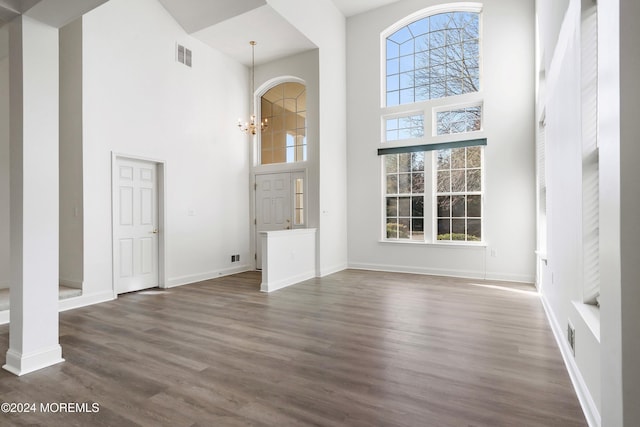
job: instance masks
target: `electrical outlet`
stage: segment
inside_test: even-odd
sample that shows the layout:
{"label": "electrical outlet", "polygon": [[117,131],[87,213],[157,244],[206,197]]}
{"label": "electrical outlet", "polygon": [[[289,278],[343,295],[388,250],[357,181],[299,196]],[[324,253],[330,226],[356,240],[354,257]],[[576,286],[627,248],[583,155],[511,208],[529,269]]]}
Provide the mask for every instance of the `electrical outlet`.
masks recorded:
{"label": "electrical outlet", "polygon": [[575,329],[572,325],[571,322],[568,322],[567,331],[567,339],[570,347],[574,356],[575,356]]}
{"label": "electrical outlet", "polygon": [[235,262],[236,258],[235,260],[235,255],[231,255],[231,261],[232,263]]}
{"label": "electrical outlet", "polygon": [[240,255],[238,254],[236,254],[236,261],[239,262],[240,262]]}

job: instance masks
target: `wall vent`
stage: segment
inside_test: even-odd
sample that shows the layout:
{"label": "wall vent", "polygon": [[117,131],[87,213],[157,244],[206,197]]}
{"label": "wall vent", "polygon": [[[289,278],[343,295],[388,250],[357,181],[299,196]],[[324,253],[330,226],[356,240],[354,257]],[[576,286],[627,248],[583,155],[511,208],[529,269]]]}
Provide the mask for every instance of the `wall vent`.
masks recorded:
{"label": "wall vent", "polygon": [[568,322],[567,331],[567,340],[569,344],[571,350],[574,356],[575,356],[575,329],[571,323],[572,322]]}
{"label": "wall vent", "polygon": [[179,44],[177,44],[176,58],[177,62],[181,63],[189,67],[192,67],[192,51],[184,46]]}

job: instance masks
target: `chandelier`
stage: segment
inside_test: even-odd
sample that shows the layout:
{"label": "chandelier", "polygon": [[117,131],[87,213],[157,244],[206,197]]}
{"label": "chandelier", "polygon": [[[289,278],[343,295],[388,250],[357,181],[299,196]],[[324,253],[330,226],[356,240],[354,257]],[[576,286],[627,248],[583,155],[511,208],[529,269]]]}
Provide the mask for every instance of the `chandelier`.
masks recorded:
{"label": "chandelier", "polygon": [[240,130],[241,131],[246,134],[256,135],[258,127],[263,132],[268,126],[267,118],[259,124],[256,123],[256,119],[254,103],[254,96],[255,74],[255,45],[258,44],[254,41],[249,41],[252,48],[251,77],[251,112],[250,121],[242,123],[241,119],[238,119],[238,123],[237,125]]}

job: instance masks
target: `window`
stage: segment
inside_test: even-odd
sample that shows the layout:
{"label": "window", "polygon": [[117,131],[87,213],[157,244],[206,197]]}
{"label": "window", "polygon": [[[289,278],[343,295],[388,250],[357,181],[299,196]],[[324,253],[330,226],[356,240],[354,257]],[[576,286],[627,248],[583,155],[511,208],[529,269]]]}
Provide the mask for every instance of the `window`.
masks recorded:
{"label": "window", "polygon": [[437,240],[462,241],[480,241],[482,236],[482,154],[481,147],[465,147],[461,148],[439,150],[437,154],[436,177],[437,217]]}
{"label": "window", "polygon": [[304,178],[300,177],[298,178],[294,177],[293,184],[294,182],[294,226],[305,226],[304,198]]}
{"label": "window", "polygon": [[424,134],[424,114],[419,114],[415,115],[405,116],[385,119],[386,137],[386,141],[391,141],[422,137]]}
{"label": "window", "polygon": [[472,106],[474,107],[459,108],[459,109],[444,111],[440,111],[436,113],[436,125],[437,135],[443,135],[457,133],[461,133],[477,131],[481,129],[481,106]]}
{"label": "window", "polygon": [[386,106],[393,106],[479,91],[480,82],[479,61],[479,14],[474,12],[456,11],[427,16],[399,29],[386,38]]}
{"label": "window", "polygon": [[384,160],[386,173],[386,237],[390,239],[401,239],[424,240],[424,195],[425,185],[424,162],[424,151],[415,153],[406,153],[387,155]]}
{"label": "window", "polygon": [[261,118],[269,123],[267,129],[262,132],[260,137],[261,143],[261,164],[288,163],[307,161],[306,112],[306,86],[296,82],[286,82],[269,89],[261,98]]}
{"label": "window", "polygon": [[476,3],[450,5],[455,10],[447,10],[443,7],[426,9],[421,16],[413,15],[405,26],[394,25],[382,38],[383,48],[383,78],[382,139],[378,154],[382,156],[383,194],[383,238],[387,240],[413,242],[454,243],[483,242],[483,158],[485,144],[482,113],[483,105],[480,70],[480,19],[481,5]]}

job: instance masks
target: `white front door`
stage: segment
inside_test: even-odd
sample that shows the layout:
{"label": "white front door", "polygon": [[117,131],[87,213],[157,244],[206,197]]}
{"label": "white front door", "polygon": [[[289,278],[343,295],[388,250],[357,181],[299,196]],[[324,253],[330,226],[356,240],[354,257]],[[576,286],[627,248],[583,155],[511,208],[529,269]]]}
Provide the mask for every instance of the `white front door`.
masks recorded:
{"label": "white front door", "polygon": [[259,270],[262,266],[262,242],[260,232],[265,231],[272,231],[292,228],[291,183],[291,173],[278,173],[274,174],[256,175],[256,265]]}
{"label": "white front door", "polygon": [[116,292],[119,294],[158,286],[158,203],[157,164],[149,162],[125,159],[118,159],[115,170],[114,207],[114,276]]}

